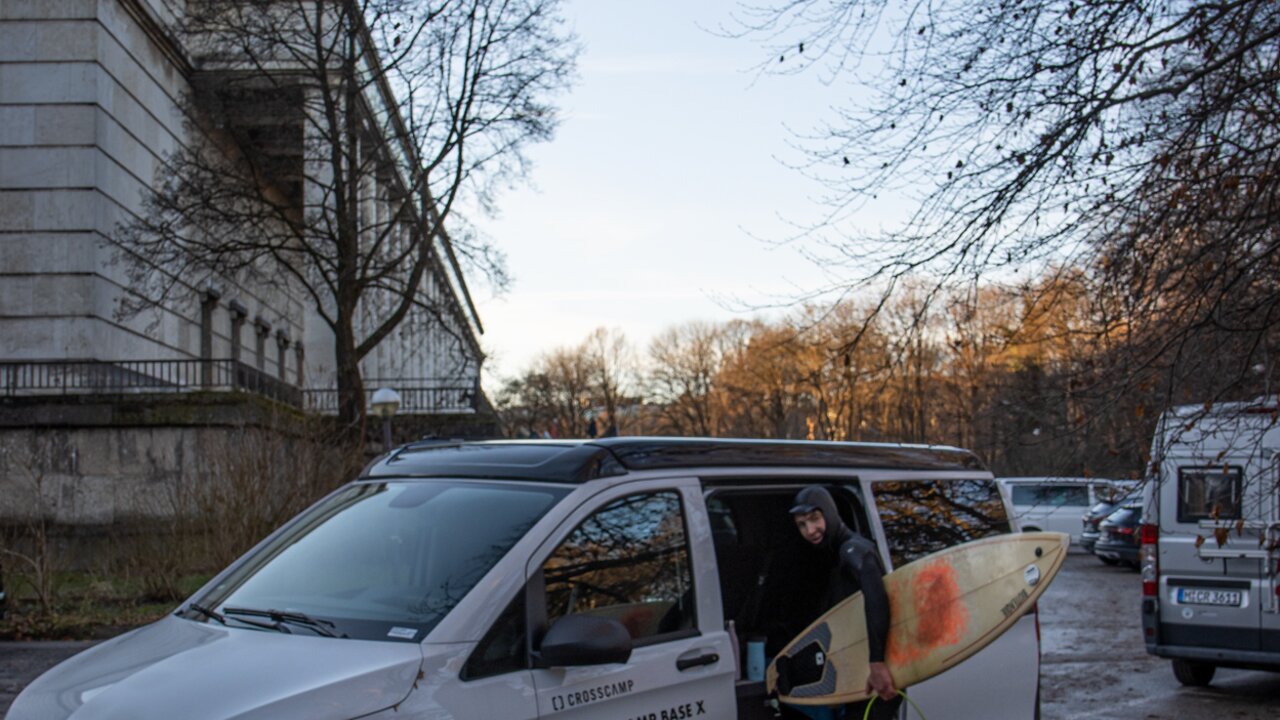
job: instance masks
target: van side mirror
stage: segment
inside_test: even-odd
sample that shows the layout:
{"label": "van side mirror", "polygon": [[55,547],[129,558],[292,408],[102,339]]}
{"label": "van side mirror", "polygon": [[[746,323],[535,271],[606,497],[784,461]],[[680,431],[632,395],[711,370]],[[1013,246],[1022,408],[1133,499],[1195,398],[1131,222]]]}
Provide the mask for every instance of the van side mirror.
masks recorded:
{"label": "van side mirror", "polygon": [[548,630],[535,657],[539,667],[559,667],[584,666],[627,662],[633,649],[630,635],[623,625],[616,620],[587,615],[571,614],[556,620]]}

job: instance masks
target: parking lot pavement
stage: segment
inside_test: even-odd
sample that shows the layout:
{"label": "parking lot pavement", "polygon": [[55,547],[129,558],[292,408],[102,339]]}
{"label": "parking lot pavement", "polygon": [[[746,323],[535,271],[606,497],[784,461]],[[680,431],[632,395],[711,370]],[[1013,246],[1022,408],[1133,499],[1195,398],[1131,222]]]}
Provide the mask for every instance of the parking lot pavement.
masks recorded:
{"label": "parking lot pavement", "polygon": [[5,717],[11,703],[21,689],[28,683],[47,669],[95,643],[90,641],[49,641],[47,642],[0,642],[0,717]]}
{"label": "parking lot pavement", "polygon": [[1132,569],[1105,566],[1090,554],[1070,554],[1062,571],[1040,601],[1042,644],[1041,690],[1043,720],[1168,720],[1187,718],[1230,718],[1234,720],[1274,720],[1280,703],[1280,673],[1219,669],[1210,688],[1184,688],[1174,679],[1169,661],[1146,654],[1140,619],[1141,580]]}

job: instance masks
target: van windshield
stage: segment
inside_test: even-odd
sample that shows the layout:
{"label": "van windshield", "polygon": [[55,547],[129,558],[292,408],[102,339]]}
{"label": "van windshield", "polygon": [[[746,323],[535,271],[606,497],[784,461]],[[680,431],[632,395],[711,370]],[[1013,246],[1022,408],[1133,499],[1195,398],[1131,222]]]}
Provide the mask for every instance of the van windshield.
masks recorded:
{"label": "van windshield", "polygon": [[[505,554],[569,489],[562,487],[519,483],[481,483],[454,481],[409,481],[353,484],[312,507],[211,590],[195,600],[193,604],[218,611],[229,626],[252,626],[242,620],[251,610],[260,627],[271,627],[285,613],[305,616],[332,629],[334,635],[363,639],[419,642]],[[284,631],[311,634],[306,627],[290,625]],[[208,615],[188,610],[186,617],[204,620]]]}
{"label": "van windshield", "polygon": [[927,555],[958,544],[1012,531],[1001,494],[995,481],[984,479],[958,480],[912,481],[878,481],[871,484],[872,492],[889,547],[890,555],[895,568]]}

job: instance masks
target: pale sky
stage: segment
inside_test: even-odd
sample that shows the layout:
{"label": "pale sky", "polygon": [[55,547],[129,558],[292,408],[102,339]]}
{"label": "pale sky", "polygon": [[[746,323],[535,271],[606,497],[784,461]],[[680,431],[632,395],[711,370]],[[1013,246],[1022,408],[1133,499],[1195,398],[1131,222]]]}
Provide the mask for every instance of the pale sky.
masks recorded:
{"label": "pale sky", "polygon": [[688,321],[750,317],[740,307],[768,305],[824,283],[821,270],[789,247],[774,247],[752,236],[784,238],[789,230],[779,217],[802,220],[817,216],[810,199],[820,191],[782,161],[798,161],[787,126],[807,131],[841,99],[840,90],[821,85],[815,77],[758,77],[750,70],[763,51],[752,41],[721,38],[706,30],[727,21],[735,3],[724,0],[627,2],[619,0],[570,0],[565,13],[585,47],[579,63],[579,82],[560,102],[564,120],[554,140],[533,148],[532,186],[507,192],[499,199],[500,217],[477,223],[505,251],[514,282],[506,294],[496,297],[477,278],[472,289],[485,330],[488,378],[512,377],[527,368],[539,353],[582,341],[595,327],[619,328],[640,352],[658,331]]}

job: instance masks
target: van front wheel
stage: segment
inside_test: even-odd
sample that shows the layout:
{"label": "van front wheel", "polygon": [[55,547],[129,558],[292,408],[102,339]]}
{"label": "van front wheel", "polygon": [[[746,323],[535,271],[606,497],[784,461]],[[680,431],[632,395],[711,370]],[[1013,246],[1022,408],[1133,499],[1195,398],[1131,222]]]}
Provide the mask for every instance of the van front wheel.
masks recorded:
{"label": "van front wheel", "polygon": [[1182,685],[1200,687],[1209,685],[1213,678],[1216,670],[1215,665],[1193,662],[1175,658],[1172,662],[1173,672],[1176,678]]}

